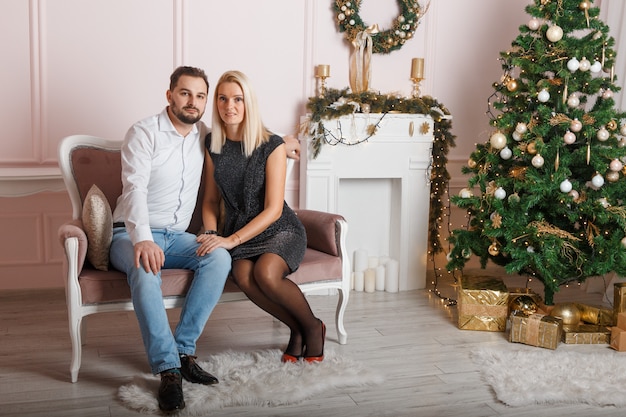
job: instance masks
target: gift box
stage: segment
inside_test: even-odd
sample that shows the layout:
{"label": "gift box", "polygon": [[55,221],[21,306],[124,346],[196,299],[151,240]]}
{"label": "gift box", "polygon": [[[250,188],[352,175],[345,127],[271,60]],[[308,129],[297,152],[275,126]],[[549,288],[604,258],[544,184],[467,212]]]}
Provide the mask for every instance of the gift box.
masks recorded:
{"label": "gift box", "polygon": [[575,325],[563,325],[563,336],[562,341],[567,344],[607,344],[610,342],[611,330],[609,327],[600,325],[588,324],[577,324]]}
{"label": "gift box", "polygon": [[622,329],[625,329],[626,331],[626,312],[621,312],[623,313],[618,313],[616,319],[616,326]]}
{"label": "gift box", "polygon": [[457,305],[458,303],[458,328],[466,330],[499,331],[505,331],[508,311],[508,290],[501,279],[496,277],[482,276],[462,276],[458,290]]}
{"label": "gift box", "polygon": [[621,352],[626,351],[626,330],[618,327],[612,327],[611,330],[610,343],[610,347],[616,350]]}
{"label": "gift box", "polygon": [[541,296],[529,288],[513,287],[515,288],[508,288],[509,293],[508,304],[508,316],[514,311],[519,311],[524,312],[528,315],[538,312],[540,306],[543,302]]}
{"label": "gift box", "polygon": [[557,317],[536,313],[529,316],[519,313],[513,313],[511,316],[511,329],[509,335],[509,341],[540,347],[551,349],[556,349],[562,339],[563,327],[562,320]]}
{"label": "gift box", "polygon": [[618,282],[614,284],[614,313],[617,314],[622,312],[626,312],[626,282]]}
{"label": "gift box", "polygon": [[585,305],[587,304],[576,303],[576,306],[579,310],[581,314],[581,321],[591,324],[603,326],[611,326],[615,325],[615,317],[614,310],[609,308],[595,306]]}

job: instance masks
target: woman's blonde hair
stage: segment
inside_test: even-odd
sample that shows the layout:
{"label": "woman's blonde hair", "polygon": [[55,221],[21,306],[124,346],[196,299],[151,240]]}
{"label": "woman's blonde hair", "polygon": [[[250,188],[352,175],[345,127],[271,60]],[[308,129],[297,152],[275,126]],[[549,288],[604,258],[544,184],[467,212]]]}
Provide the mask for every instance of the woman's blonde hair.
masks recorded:
{"label": "woman's blonde hair", "polygon": [[257,102],[257,98],[246,75],[239,71],[232,70],[226,72],[220,77],[214,90],[212,125],[211,132],[212,130],[211,152],[219,154],[226,139],[224,124],[220,116],[217,105],[220,86],[225,83],[232,82],[238,84],[242,91],[245,109],[243,124],[243,150],[246,157],[249,157],[255,149],[263,143],[268,141],[271,133],[266,128],[263,124]]}

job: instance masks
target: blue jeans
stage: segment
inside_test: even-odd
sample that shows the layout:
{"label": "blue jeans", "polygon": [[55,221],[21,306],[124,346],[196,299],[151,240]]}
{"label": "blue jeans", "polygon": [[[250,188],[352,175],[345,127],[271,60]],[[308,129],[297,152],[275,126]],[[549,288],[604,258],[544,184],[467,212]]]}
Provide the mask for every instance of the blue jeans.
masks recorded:
{"label": "blue jeans", "polygon": [[197,256],[195,252],[198,246],[195,235],[183,232],[176,232],[164,229],[152,229],[154,242],[161,247],[165,254],[165,263],[163,269],[188,269],[194,271],[194,276],[181,312],[180,319],[173,334],[162,299],[161,282],[161,274],[154,274],[134,265],[134,249],[128,234],[124,228],[115,228],[110,251],[110,259],[113,266],[118,270],[126,273],[131,292],[134,308],[138,321],[151,370],[155,375],[168,369],[180,367],[180,354],[194,355],[197,340],[201,334],[208,319],[223,291],[225,283],[231,268],[231,258],[227,250],[219,248],[202,257]]}

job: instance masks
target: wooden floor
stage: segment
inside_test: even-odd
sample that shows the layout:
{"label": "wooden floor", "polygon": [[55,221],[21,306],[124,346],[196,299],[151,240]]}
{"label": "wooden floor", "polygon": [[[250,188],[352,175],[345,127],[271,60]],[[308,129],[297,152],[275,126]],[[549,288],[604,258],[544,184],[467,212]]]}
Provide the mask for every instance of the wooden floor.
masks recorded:
{"label": "wooden floor", "polygon": [[[447,307],[428,290],[395,293],[352,293],[346,317],[348,345],[338,345],[333,320],[336,296],[310,296],[310,301],[316,313],[328,326],[327,346],[368,365],[386,377],[385,384],[366,389],[346,389],[293,406],[269,408],[228,408],[210,415],[215,416],[326,416],[368,416],[385,417],[408,416],[624,416],[626,409],[601,408],[578,405],[509,407],[497,401],[489,387],[481,381],[479,370],[469,358],[469,352],[484,344],[507,344],[505,333],[459,330],[456,326],[456,307]],[[149,372],[133,312],[101,314],[87,318],[87,343],[84,347],[83,362],[78,383],[69,382],[70,347],[63,290],[0,291],[0,416],[82,417],[127,416],[141,415],[123,407],[116,398],[117,388],[139,373]],[[201,360],[211,354],[228,349],[243,350],[280,347],[287,341],[287,331],[247,301],[218,305],[199,342],[197,354]],[[558,292],[555,301],[580,301],[599,304],[603,298],[601,293],[574,286]],[[442,280],[438,285],[444,295],[455,298],[453,283]],[[606,345],[584,346],[561,345],[558,349],[607,349]],[[508,286],[522,286],[526,281],[510,277],[504,279]],[[178,310],[172,310],[171,319],[175,321]],[[549,379],[551,375],[537,375]]]}

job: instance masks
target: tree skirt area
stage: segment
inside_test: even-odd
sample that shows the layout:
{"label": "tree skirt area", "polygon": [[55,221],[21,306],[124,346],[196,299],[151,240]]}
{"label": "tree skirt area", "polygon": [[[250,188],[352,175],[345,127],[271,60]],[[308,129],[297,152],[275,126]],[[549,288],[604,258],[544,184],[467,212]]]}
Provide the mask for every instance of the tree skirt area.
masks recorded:
{"label": "tree skirt area", "polygon": [[478,365],[484,379],[492,388],[500,401],[511,406],[525,406],[534,404],[581,403],[597,406],[613,406],[622,407],[626,406],[626,354],[612,350],[606,345],[595,345],[599,350],[590,353],[575,351],[576,346],[567,347],[561,346],[554,350],[518,344],[495,347],[483,347],[471,354],[474,362]]}
{"label": "tree skirt area", "polygon": [[[176,415],[204,415],[213,410],[234,406],[272,406],[294,404],[337,388],[369,386],[381,383],[384,378],[377,372],[368,369],[352,359],[339,355],[327,348],[323,362],[309,364],[301,361],[295,364],[281,362],[282,351],[276,349],[270,349],[250,352],[241,352],[229,351],[212,356],[206,361],[197,361],[202,368],[218,377],[220,384],[208,386],[183,382],[186,408]],[[120,387],[118,393],[120,401],[128,408],[136,411],[148,413],[159,413],[158,403],[156,397],[160,381],[160,377],[149,374],[143,374],[134,377],[131,382]]]}

